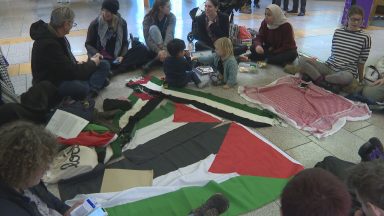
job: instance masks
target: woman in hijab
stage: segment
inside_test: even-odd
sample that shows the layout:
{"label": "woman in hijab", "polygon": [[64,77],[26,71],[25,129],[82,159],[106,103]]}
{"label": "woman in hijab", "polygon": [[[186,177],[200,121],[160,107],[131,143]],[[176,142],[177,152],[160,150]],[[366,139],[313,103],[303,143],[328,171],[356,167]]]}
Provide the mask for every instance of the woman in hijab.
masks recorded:
{"label": "woman in hijab", "polygon": [[125,71],[128,67],[129,63],[125,57],[128,52],[127,25],[126,21],[122,18],[118,12],[119,8],[119,4],[118,0],[104,0],[102,4],[101,15],[92,21],[88,29],[87,38],[85,44],[87,51],[89,56],[94,56],[95,54],[99,54],[106,60],[110,63],[112,67],[113,73],[117,73]]}
{"label": "woman in hijab", "polygon": [[253,46],[251,49],[252,54],[251,54],[250,58],[255,61],[266,61],[266,63],[284,66],[294,61],[298,55],[296,43],[295,43],[293,30],[291,25],[288,21],[280,7],[274,4],[271,4],[266,8],[265,13],[265,18],[262,22],[257,36],[253,42]]}

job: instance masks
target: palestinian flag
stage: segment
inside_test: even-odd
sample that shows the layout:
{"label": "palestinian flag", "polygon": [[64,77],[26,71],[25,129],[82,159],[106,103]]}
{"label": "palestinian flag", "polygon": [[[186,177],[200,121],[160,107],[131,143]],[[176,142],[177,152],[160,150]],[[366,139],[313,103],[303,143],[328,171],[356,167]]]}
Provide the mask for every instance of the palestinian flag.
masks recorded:
{"label": "palestinian flag", "polygon": [[59,184],[60,194],[72,198],[74,194],[82,193],[86,194],[95,193],[90,195],[105,207],[110,215],[186,215],[193,209],[199,206],[213,194],[219,192],[224,194],[230,201],[230,207],[225,215],[236,215],[256,209],[278,198],[288,179],[304,168],[299,164],[264,138],[250,129],[238,123],[225,121],[221,117],[195,107],[189,104],[182,104],[171,101],[145,97],[137,94],[129,98],[134,101],[133,109],[121,115],[120,122],[128,122],[124,130],[127,136],[131,137],[129,142],[123,147],[125,159],[110,165],[105,168],[139,169],[144,170],[150,169],[154,170],[154,179],[152,187],[135,188],[120,192],[99,194],[103,173],[102,168],[88,176],[85,175]]}

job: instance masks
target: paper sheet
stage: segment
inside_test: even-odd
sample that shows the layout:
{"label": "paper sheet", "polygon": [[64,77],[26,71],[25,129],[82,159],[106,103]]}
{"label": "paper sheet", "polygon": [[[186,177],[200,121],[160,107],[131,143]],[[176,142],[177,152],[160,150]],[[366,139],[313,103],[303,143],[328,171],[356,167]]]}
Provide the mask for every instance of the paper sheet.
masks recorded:
{"label": "paper sheet", "polygon": [[56,111],[48,123],[46,127],[46,129],[58,136],[66,139],[73,138],[77,137],[78,135],[84,128],[89,122],[89,121],[70,113],[57,109]]}

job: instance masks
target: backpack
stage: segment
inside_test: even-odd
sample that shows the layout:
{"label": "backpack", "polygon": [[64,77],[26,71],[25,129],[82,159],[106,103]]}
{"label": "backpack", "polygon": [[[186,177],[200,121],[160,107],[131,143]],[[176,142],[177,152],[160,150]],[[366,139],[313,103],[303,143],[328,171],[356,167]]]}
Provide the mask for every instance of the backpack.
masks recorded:
{"label": "backpack", "polygon": [[364,79],[370,82],[375,82],[376,80],[384,78],[384,57],[383,57],[379,59],[375,66],[371,65],[368,66],[365,71]]}
{"label": "backpack", "polygon": [[64,98],[57,108],[58,109],[68,112],[87,120],[91,122],[93,120],[94,116],[95,104],[95,100],[90,98],[88,98],[84,100],[73,100],[72,98],[68,97]]}
{"label": "backpack", "polygon": [[151,54],[147,47],[141,42],[140,42],[138,37],[133,37],[131,33],[130,35],[131,47],[125,56],[126,59],[129,64],[126,66],[130,67],[129,66],[137,67],[142,65],[146,63],[150,60],[150,56]]}

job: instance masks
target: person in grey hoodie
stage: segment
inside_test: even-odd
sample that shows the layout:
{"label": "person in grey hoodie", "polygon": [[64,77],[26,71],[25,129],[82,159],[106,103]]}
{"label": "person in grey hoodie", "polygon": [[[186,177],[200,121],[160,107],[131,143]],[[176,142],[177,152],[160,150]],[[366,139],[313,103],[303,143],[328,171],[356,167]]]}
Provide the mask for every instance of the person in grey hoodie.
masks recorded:
{"label": "person in grey hoodie", "polygon": [[168,55],[166,48],[169,41],[174,40],[174,35],[176,22],[176,18],[174,14],[170,12],[171,8],[170,0],[156,0],[152,8],[145,16],[143,22],[143,30],[145,41],[148,47],[154,54],[155,58],[146,64],[143,69],[147,72],[154,63],[159,61],[163,62]]}

